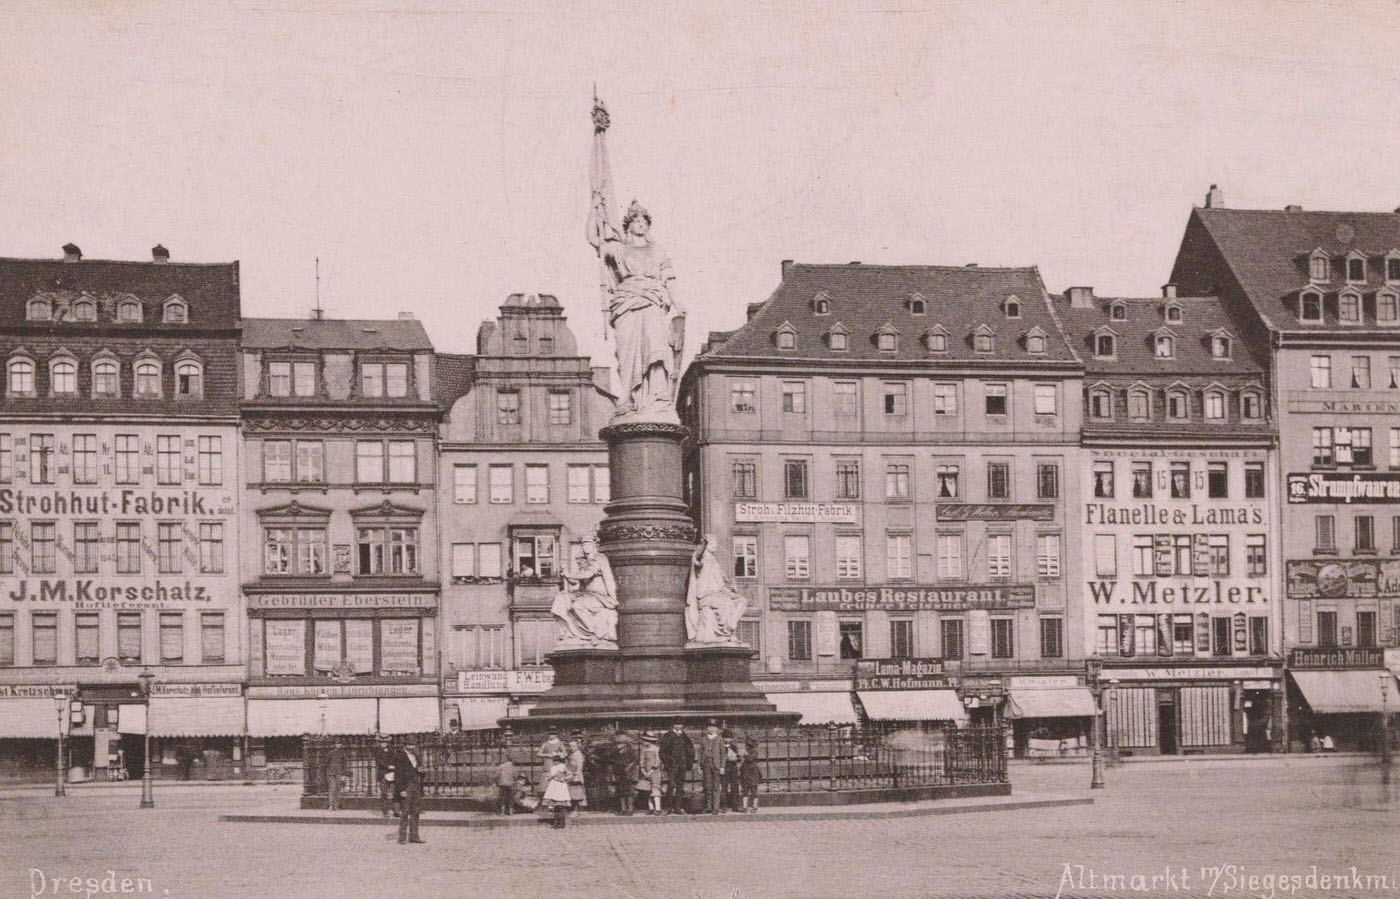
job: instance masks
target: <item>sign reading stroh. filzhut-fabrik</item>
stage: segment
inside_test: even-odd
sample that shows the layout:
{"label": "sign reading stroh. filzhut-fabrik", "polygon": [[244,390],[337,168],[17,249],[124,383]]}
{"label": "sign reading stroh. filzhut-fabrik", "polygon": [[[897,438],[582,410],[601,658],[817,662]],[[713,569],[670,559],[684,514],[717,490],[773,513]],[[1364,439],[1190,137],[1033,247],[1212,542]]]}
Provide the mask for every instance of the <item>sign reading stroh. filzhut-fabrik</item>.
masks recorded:
{"label": "sign reading stroh. filzhut-fabrik", "polygon": [[778,502],[737,502],[735,506],[735,521],[749,523],[775,522],[780,523],[857,523],[859,519],[859,506],[853,503]]}

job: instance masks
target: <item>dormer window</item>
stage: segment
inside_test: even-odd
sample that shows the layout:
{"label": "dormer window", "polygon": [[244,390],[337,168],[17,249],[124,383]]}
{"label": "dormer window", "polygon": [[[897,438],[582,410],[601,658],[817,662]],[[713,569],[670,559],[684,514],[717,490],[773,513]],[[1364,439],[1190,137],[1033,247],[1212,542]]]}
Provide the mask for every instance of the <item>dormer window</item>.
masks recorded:
{"label": "dormer window", "polygon": [[27,306],[27,320],[34,321],[47,321],[51,320],[52,314],[52,308],[50,303],[47,299],[39,298],[35,298],[30,300]]}
{"label": "dormer window", "polygon": [[1033,354],[1043,354],[1045,351],[1045,338],[1042,334],[1032,333],[1027,335],[1026,343],[1027,352]]}
{"label": "dormer window", "polygon": [[1135,421],[1147,421],[1150,417],[1151,404],[1149,392],[1145,389],[1138,388],[1128,391],[1128,412],[1129,418]]}
{"label": "dormer window", "polygon": [[1113,358],[1116,354],[1116,339],[1114,334],[1107,332],[1101,332],[1096,335],[1094,339],[1094,344],[1095,356],[1099,358]]}
{"label": "dormer window", "polygon": [[1219,390],[1209,390],[1204,397],[1204,415],[1207,420],[1223,420],[1225,416],[1225,394]]}
{"label": "dormer window", "polygon": [[1318,323],[1323,320],[1322,305],[1322,295],[1316,291],[1305,290],[1300,295],[1299,317],[1301,321]]}
{"label": "dormer window", "polygon": [[1106,388],[1093,388],[1089,394],[1090,416],[1095,419],[1111,419],[1113,415],[1112,406],[1112,392]]}
{"label": "dormer window", "polygon": [[16,358],[10,360],[7,365],[7,392],[9,396],[33,396],[35,393],[34,364],[32,360],[27,358]]}
{"label": "dormer window", "polygon": [[830,350],[835,351],[846,351],[849,346],[849,336],[847,331],[843,326],[838,323],[827,333],[827,343]]}
{"label": "dormer window", "polygon": [[1258,421],[1262,417],[1262,398],[1259,392],[1252,390],[1245,390],[1241,396],[1241,415],[1244,420]]}
{"label": "dormer window", "polygon": [[1183,319],[1183,308],[1178,304],[1173,303],[1167,305],[1164,310],[1164,317],[1167,322],[1176,323],[1180,323]]}
{"label": "dormer window", "polygon": [[387,397],[400,398],[407,396],[408,364],[401,362],[362,362],[360,366],[361,376],[361,396],[369,398]]}
{"label": "dormer window", "polygon": [[914,294],[909,299],[907,304],[909,312],[913,315],[919,315],[921,316],[926,314],[926,302],[924,298],[918,294]]}
{"label": "dormer window", "polygon": [[95,322],[97,319],[97,314],[96,303],[90,299],[80,299],[73,304],[73,317],[76,322]]}
{"label": "dormer window", "polygon": [[187,358],[177,362],[175,367],[176,393],[177,397],[202,398],[203,394],[203,370],[202,365],[197,359]]}
{"label": "dormer window", "polygon": [[812,305],[815,314],[820,315],[826,315],[831,313],[829,296],[823,292],[817,294],[813,299]]}
{"label": "dormer window", "polygon": [[1126,304],[1119,302],[1115,302],[1110,305],[1109,310],[1109,318],[1113,321],[1125,321],[1127,317],[1127,308]]}
{"label": "dormer window", "polygon": [[93,397],[116,397],[119,392],[119,364],[115,358],[98,358],[92,364],[92,384],[91,391]]}
{"label": "dormer window", "polygon": [[1400,250],[1392,250],[1386,255],[1385,262],[1385,279],[1387,283],[1400,283]]}
{"label": "dormer window", "polygon": [[1189,398],[1187,392],[1183,389],[1176,388],[1168,391],[1167,396],[1167,415],[1169,419],[1179,421],[1187,419],[1189,415]]}
{"label": "dormer window", "polygon": [[1168,359],[1174,357],[1174,348],[1175,344],[1174,337],[1168,334],[1158,334],[1154,339],[1154,357],[1161,359]]}
{"label": "dormer window", "polygon": [[987,325],[982,325],[973,332],[973,348],[976,353],[991,353],[994,348],[994,332]]}
{"label": "dormer window", "polygon": [[1366,257],[1360,253],[1354,252],[1348,255],[1346,263],[1347,268],[1346,273],[1346,278],[1349,283],[1364,283],[1366,280]]}
{"label": "dormer window", "polygon": [[1013,295],[1007,298],[1003,304],[1003,311],[1007,319],[1019,319],[1021,316],[1021,304],[1017,296]]}
{"label": "dormer window", "polygon": [[54,396],[64,396],[77,395],[77,362],[73,357],[65,355],[50,359],[49,366],[50,394]]}
{"label": "dormer window", "polygon": [[1220,360],[1227,360],[1231,358],[1231,340],[1227,335],[1221,334],[1216,334],[1211,339],[1211,352],[1212,358]]}
{"label": "dormer window", "polygon": [[161,396],[161,367],[159,361],[153,358],[144,358],[137,361],[134,367],[134,396],[141,398],[157,398]]}
{"label": "dormer window", "polygon": [[774,339],[777,349],[785,351],[790,351],[795,349],[796,343],[796,331],[791,324],[785,322],[774,334]]}
{"label": "dormer window", "polygon": [[117,321],[125,323],[138,323],[142,321],[142,308],[140,302],[132,298],[127,298],[119,302],[117,309]]}
{"label": "dormer window", "polygon": [[188,307],[185,301],[179,296],[172,296],[163,303],[162,321],[166,323],[188,323]]}
{"label": "dormer window", "polygon": [[897,352],[899,345],[899,336],[898,331],[891,326],[887,324],[876,333],[876,346],[879,351],[892,353]]}
{"label": "dormer window", "polygon": [[1326,253],[1319,248],[1311,254],[1309,260],[1309,279],[1314,282],[1327,282],[1330,278],[1330,261]]}
{"label": "dormer window", "polygon": [[931,352],[946,352],[947,348],[947,335],[940,325],[925,334],[925,340],[927,349]]}
{"label": "dormer window", "polygon": [[1361,294],[1353,289],[1348,288],[1342,290],[1338,297],[1338,320],[1343,324],[1358,324],[1361,320]]}
{"label": "dormer window", "polygon": [[1377,293],[1376,300],[1376,319],[1379,324],[1395,324],[1400,318],[1400,299],[1397,299],[1397,293],[1392,290],[1382,290]]}

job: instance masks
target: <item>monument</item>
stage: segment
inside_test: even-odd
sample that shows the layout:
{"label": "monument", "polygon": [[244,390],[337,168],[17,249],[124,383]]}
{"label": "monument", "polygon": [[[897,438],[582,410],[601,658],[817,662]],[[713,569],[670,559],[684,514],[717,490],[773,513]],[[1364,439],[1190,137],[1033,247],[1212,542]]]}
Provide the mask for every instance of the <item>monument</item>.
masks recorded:
{"label": "monument", "polygon": [[554,687],[541,696],[526,718],[508,719],[512,725],[647,725],[658,721],[724,719],[728,724],[795,724],[798,715],[778,712],[751,682],[750,663],[755,651],[737,641],[736,628],[746,600],[724,579],[712,540],[697,547],[695,526],[687,514],[682,492],[682,445],[689,434],[677,416],[674,403],[684,340],[685,317],[669,256],[651,237],[651,214],[634,199],[616,226],[605,135],[611,122],[604,104],[595,99],[588,240],[600,260],[602,310],[616,350],[619,397],[615,416],[599,433],[609,446],[612,498],[594,544],[586,544],[580,565],[566,573],[565,586],[552,607],[561,627],[561,640],[548,658],[555,671]]}

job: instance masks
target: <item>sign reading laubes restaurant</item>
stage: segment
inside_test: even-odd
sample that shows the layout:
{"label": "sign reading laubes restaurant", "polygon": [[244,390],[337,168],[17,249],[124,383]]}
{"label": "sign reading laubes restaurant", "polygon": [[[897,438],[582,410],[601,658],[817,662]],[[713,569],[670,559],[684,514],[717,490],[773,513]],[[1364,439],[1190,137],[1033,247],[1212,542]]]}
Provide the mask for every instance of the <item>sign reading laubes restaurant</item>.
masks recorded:
{"label": "sign reading laubes restaurant", "polygon": [[963,611],[975,609],[996,610],[1033,608],[1035,604],[1034,585],[985,584],[941,587],[912,586],[906,587],[883,586],[879,587],[821,586],[813,587],[775,588],[769,589],[769,608],[775,611],[826,611],[849,612],[878,611]]}

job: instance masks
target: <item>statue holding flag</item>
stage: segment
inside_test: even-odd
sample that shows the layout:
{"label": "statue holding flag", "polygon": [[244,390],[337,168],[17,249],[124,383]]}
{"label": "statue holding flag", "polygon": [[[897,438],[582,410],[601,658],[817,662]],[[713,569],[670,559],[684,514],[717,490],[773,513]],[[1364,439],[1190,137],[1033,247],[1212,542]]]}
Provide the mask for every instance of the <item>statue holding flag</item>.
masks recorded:
{"label": "statue holding flag", "polygon": [[595,132],[590,172],[591,204],[587,227],[588,240],[598,253],[601,265],[602,309],[615,338],[620,392],[615,419],[677,422],[674,404],[684,340],[685,314],[676,296],[675,277],[668,254],[650,238],[651,216],[635,199],[623,214],[620,231],[613,223],[612,188],[605,138],[610,121],[606,108],[596,97],[592,113]]}

